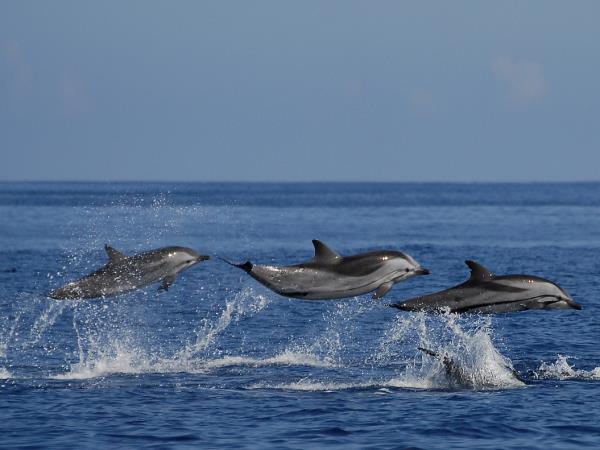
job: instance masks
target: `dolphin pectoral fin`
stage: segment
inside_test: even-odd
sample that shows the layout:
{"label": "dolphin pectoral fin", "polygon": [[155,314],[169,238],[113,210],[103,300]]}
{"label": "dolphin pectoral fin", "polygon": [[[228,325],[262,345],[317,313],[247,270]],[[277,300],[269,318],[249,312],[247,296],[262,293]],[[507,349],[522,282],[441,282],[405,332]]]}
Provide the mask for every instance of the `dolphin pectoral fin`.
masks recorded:
{"label": "dolphin pectoral fin", "polygon": [[394,283],[392,282],[388,282],[379,286],[375,292],[372,297],[373,299],[377,299],[381,298],[392,288]]}
{"label": "dolphin pectoral fin", "polygon": [[158,289],[159,291],[163,291],[161,290],[167,291],[171,285],[175,282],[177,276],[173,275],[169,275],[169,276],[164,277],[162,282],[159,288]]}
{"label": "dolphin pectoral fin", "polygon": [[340,254],[322,242],[318,240],[313,240],[312,242],[314,246],[315,251],[315,255],[312,262],[320,264],[334,264],[340,262],[342,258]]}
{"label": "dolphin pectoral fin", "polygon": [[111,262],[116,262],[122,259],[127,258],[127,255],[115,249],[111,246],[107,244],[105,244],[105,250],[109,258],[110,263]]}

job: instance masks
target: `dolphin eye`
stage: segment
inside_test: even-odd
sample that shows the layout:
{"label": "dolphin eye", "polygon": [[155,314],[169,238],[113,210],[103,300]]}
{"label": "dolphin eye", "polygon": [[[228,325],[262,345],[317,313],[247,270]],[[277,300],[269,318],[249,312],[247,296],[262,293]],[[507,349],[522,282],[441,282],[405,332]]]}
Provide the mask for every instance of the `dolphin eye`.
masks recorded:
{"label": "dolphin eye", "polygon": [[405,272],[409,272],[409,268],[407,268],[406,267]]}

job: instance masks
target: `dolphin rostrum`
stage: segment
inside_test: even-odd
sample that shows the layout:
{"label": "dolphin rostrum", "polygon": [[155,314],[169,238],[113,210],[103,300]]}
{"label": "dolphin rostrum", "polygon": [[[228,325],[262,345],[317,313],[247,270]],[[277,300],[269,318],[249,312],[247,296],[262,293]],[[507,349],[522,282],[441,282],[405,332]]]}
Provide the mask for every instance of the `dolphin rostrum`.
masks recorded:
{"label": "dolphin rostrum", "polygon": [[201,261],[209,259],[208,256],[201,255],[189,248],[181,247],[165,247],[129,256],[105,244],[105,248],[110,261],[102,268],[78,280],[70,282],[65,285],[50,292],[49,297],[55,299],[83,299],[112,296],[144,287],[157,281],[162,280],[159,290],[167,290],[174,282],[178,273],[192,266]]}
{"label": "dolphin rostrum", "polygon": [[319,240],[312,240],[316,254],[312,259],[304,263],[288,266],[257,265],[248,261],[243,264],[231,264],[244,270],[255,279],[278,294],[289,297],[312,300],[351,297],[374,291],[373,298],[380,298],[388,292],[396,282],[402,281],[417,275],[425,275],[430,272],[421,266],[409,255],[401,252],[388,250],[375,251],[344,257]]}
{"label": "dolphin rostrum", "polygon": [[471,271],[471,276],[466,282],[448,289],[427,295],[407,300],[391,306],[407,311],[447,312],[456,313],[497,313],[544,309],[582,309],[581,305],[575,303],[566,291],[557,285],[545,279],[530,275],[514,275],[494,276],[488,269],[473,261],[465,261]]}

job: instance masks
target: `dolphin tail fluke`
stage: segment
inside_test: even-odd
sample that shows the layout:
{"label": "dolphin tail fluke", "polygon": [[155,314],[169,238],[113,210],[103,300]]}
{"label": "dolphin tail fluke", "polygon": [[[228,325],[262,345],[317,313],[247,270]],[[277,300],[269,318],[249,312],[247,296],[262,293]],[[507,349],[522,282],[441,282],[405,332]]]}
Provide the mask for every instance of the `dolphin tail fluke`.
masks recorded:
{"label": "dolphin tail fluke", "polygon": [[246,261],[245,263],[239,264],[234,263],[222,257],[218,256],[219,259],[230,265],[241,269],[247,272],[248,272],[252,271],[253,265],[250,261]]}

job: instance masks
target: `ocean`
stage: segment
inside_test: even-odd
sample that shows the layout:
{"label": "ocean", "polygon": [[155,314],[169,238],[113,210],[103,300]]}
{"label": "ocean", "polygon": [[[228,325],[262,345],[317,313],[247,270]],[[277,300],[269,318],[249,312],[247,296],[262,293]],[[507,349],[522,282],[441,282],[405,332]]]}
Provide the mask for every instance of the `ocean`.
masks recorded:
{"label": "ocean", "polygon": [[[246,448],[441,449],[454,448],[555,449],[600,448],[600,183],[517,184],[369,183],[0,183],[0,448]],[[341,300],[306,301],[281,297],[217,258],[283,265],[301,262],[313,256],[311,239],[320,239],[344,255],[377,249],[404,250],[432,272],[397,284],[383,299],[374,300],[368,295]],[[535,311],[494,315],[433,315],[405,312],[389,307],[390,303],[453,286],[469,278],[465,259],[476,260],[498,274],[524,273],[545,277],[561,285],[584,310]],[[170,245],[187,246],[214,257],[183,272],[168,292],[157,292],[158,284],[116,297],[94,300],[51,300],[47,292],[106,264],[105,243],[129,254]],[[471,383],[457,387],[440,362],[418,350],[419,345],[452,356]]]}

